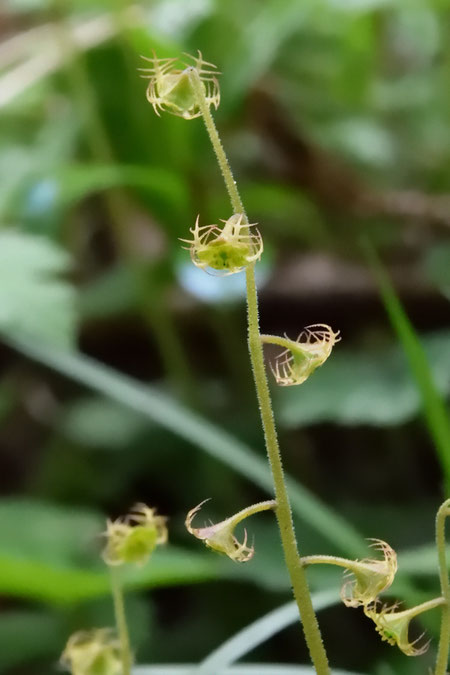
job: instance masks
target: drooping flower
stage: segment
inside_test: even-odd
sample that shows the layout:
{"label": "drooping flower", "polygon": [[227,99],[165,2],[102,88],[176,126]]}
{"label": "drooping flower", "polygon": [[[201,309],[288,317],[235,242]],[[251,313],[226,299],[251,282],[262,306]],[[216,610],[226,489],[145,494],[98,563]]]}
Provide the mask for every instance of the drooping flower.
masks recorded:
{"label": "drooping flower", "polygon": [[203,505],[207,500],[205,500],[187,513],[185,524],[187,529],[192,535],[201,540],[211,549],[226,555],[236,562],[247,562],[254,556],[254,547],[247,546],[247,531],[244,530],[244,541],[240,543],[234,535],[234,530],[239,523],[246,518],[256,513],[276,508],[276,503],[273,499],[252,505],[244,509],[227,519],[216,524],[205,525],[203,528],[196,528],[192,527],[192,521]]}
{"label": "drooping flower", "polygon": [[193,64],[174,58],[157,59],[155,52],[152,58],[142,57],[153,65],[149,68],[141,68],[143,78],[150,78],[146,93],[148,101],[152,104],[157,116],[161,110],[189,120],[197,117],[202,114],[193,88],[191,78],[194,71],[197,76],[205,97],[205,101],[208,106],[213,105],[216,110],[220,102],[220,92],[218,82],[216,78],[218,74],[216,66],[203,60],[201,52],[199,50],[197,57],[185,54],[188,59],[192,60]]}
{"label": "drooping flower", "polygon": [[104,628],[77,632],[69,638],[60,660],[61,666],[73,675],[122,675],[121,649],[119,640],[113,630]]}
{"label": "drooping flower", "polygon": [[296,340],[291,340],[287,336],[283,338],[270,335],[261,335],[262,343],[276,344],[286,348],[277,358],[271,369],[279,386],[289,386],[302,384],[311,374],[327,360],[331,353],[333,346],[340,340],[339,331],[335,333],[327,324],[315,324],[307,327],[302,331]]}
{"label": "drooping flower", "polygon": [[107,542],[103,552],[103,558],[108,565],[120,565],[126,563],[145,564],[154,550],[157,546],[166,543],[168,536],[165,517],[156,515],[156,509],[150,508],[144,504],[137,504],[127,516],[113,521],[108,520],[106,534]]}
{"label": "drooping flower", "polygon": [[397,556],[395,551],[385,542],[374,538],[372,547],[383,554],[383,559],[369,558],[358,561],[352,561],[349,565],[345,574],[346,577],[351,577],[351,579],[346,580],[342,587],[341,594],[342,600],[346,606],[351,607],[365,606],[375,601],[380,593],[388,589],[391,585],[394,579],[397,569]]}
{"label": "drooping flower", "polygon": [[387,642],[393,646],[397,645],[402,652],[409,656],[417,656],[423,654],[428,648],[429,644],[428,642],[420,647],[415,646],[422,638],[423,634],[413,641],[409,641],[409,628],[411,620],[422,613],[430,610],[441,605],[445,604],[445,598],[439,597],[421,604],[410,609],[398,612],[396,604],[390,607],[383,606],[378,612],[376,603],[364,608],[365,615],[374,621],[377,631],[381,636],[382,640]]}
{"label": "drooping flower", "polygon": [[394,550],[385,542],[375,539],[371,546],[383,554],[383,559],[371,558],[360,560],[354,560],[333,556],[323,555],[302,557],[301,561],[304,566],[314,564],[331,564],[345,568],[344,576],[345,580],[341,590],[341,599],[347,607],[367,606],[374,603],[377,599],[379,594],[390,587],[394,579],[397,569],[397,556]]}
{"label": "drooping flower", "polygon": [[189,245],[192,262],[201,269],[208,269],[217,271],[225,275],[233,274],[241,271],[254,262],[259,260],[263,251],[263,243],[262,238],[258,230],[252,230],[256,224],[247,224],[243,214],[233,214],[228,220],[222,220],[223,226],[214,225],[199,226],[198,216],[195,225],[190,231],[194,238],[190,240],[181,240]]}

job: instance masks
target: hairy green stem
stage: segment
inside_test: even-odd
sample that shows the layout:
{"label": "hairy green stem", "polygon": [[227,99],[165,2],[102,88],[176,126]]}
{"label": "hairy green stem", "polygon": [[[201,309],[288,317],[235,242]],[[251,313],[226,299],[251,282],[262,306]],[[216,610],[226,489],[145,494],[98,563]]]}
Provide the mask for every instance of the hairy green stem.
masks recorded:
{"label": "hairy green stem", "polygon": [[110,565],[111,585],[113,597],[116,626],[121,648],[121,658],[123,675],[131,675],[132,657],[126,618],[122,585],[120,577],[120,570],[116,567]]}
{"label": "hairy green stem", "polygon": [[301,562],[304,567],[314,564],[330,564],[342,567],[346,569],[350,569],[356,566],[361,565],[360,561],[355,561],[340,557],[329,555],[314,555],[310,556],[305,556],[301,558]]}
{"label": "hairy green stem", "polygon": [[438,510],[436,518],[436,542],[438,553],[441,589],[442,595],[446,602],[442,609],[441,620],[441,626],[438,652],[435,670],[435,675],[445,675],[447,672],[449,658],[450,644],[450,587],[447,562],[446,553],[446,546],[445,529],[446,519],[450,514],[450,499],[447,499]]}
{"label": "hairy green stem", "polygon": [[[289,498],[286,486],[273,414],[270,394],[266,374],[259,327],[258,300],[253,263],[246,268],[247,296],[248,337],[249,349],[268,457],[272,473],[277,506],[276,513],[285,559],[302,622],[305,636],[312,662],[318,675],[327,675],[331,672],[310,595],[305,571],[302,566],[298,551]],[[244,207],[209,107],[206,102],[203,84],[197,72],[193,67],[190,71],[190,80],[226,186],[234,213],[242,213],[248,223]]]}

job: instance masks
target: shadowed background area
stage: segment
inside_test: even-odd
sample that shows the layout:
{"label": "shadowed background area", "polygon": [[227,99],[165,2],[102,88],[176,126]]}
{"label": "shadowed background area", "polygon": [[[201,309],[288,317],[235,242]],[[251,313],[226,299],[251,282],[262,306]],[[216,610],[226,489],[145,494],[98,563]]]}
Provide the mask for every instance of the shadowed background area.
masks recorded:
{"label": "shadowed background area", "polygon": [[[387,540],[399,553],[399,575],[387,598],[410,606],[440,593],[433,545],[435,512],[450,487],[450,427],[447,402],[450,391],[450,1],[418,0],[405,8],[393,0],[168,0],[7,0],[0,10],[0,672],[13,675],[58,673],[58,659],[72,631],[113,624],[108,575],[99,555],[106,516],[116,517],[143,501],[169,517],[169,545],[155,552],[148,566],[127,575],[127,607],[133,644],[139,664],[198,663],[239,630],[292,599],[273,517],[264,513],[246,524],[257,550],[251,563],[238,565],[207,550],[183,528],[187,511],[209,496],[204,517],[220,520],[272,493],[246,345],[245,286],[242,273],[220,279],[195,268],[178,238],[187,238],[198,214],[203,225],[231,216],[224,186],[201,119],[188,121],[163,113],[159,119],[145,97],[147,82],[139,77],[140,55],[164,57],[201,53],[218,67],[222,100],[215,117],[251,221],[259,224],[266,250],[258,267],[261,331],[295,338],[306,325],[326,322],[343,336],[327,363],[300,387],[272,388],[285,468],[289,477],[300,552],[365,557],[367,536]],[[416,629],[433,639],[428,654],[413,660],[381,641],[361,611],[346,609],[332,596],[318,596],[319,617],[332,666],[369,675],[422,675],[433,664],[438,636],[438,612],[430,613]],[[243,662],[295,665],[309,662],[303,638],[296,624],[277,632],[274,618],[271,638],[241,656]],[[326,593],[340,587],[340,573],[323,567],[308,572],[313,592]],[[267,346],[268,364],[279,351]]]}

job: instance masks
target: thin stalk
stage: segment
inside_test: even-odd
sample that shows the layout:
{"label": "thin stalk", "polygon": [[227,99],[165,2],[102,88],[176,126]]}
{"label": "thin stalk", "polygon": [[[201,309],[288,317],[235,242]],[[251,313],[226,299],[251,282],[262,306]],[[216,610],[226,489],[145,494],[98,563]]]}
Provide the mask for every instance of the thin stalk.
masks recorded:
{"label": "thin stalk", "polygon": [[436,542],[438,553],[441,589],[442,595],[446,602],[442,609],[440,635],[436,665],[435,671],[435,675],[446,675],[448,666],[450,646],[450,587],[446,554],[446,546],[445,529],[446,519],[450,514],[450,499],[447,499],[438,510],[436,518]]}
{"label": "thin stalk", "polygon": [[[259,329],[258,300],[253,263],[246,268],[247,296],[248,343],[263,428],[267,453],[272,473],[277,504],[276,513],[286,564],[288,569],[295,599],[297,603],[309,652],[317,675],[330,675],[330,670],[326,653],[313,607],[305,571],[302,566],[298,551],[289,498],[285,481],[271,401],[264,363],[263,351]],[[196,70],[192,69],[190,73],[190,80],[227,189],[232,207],[234,213],[242,213],[248,222],[244,207],[209,107],[206,102],[203,85]]]}
{"label": "thin stalk", "polygon": [[327,555],[314,555],[310,556],[305,556],[301,558],[302,565],[305,567],[309,565],[316,564],[330,564],[342,567],[346,569],[363,564],[358,561],[354,561],[344,558],[335,556]]}
{"label": "thin stalk", "polygon": [[131,675],[132,658],[130,644],[128,629],[126,619],[123,591],[119,570],[117,567],[110,566],[111,584],[113,597],[116,626],[121,648],[121,658],[123,675]]}

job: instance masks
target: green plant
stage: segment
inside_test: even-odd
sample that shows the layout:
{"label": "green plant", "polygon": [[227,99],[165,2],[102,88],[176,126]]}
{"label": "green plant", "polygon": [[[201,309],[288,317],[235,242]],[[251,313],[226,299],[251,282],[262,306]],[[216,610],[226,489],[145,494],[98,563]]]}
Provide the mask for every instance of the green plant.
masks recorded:
{"label": "green plant", "polygon": [[[435,675],[445,675],[448,662],[450,626],[450,602],[445,543],[445,522],[450,513],[450,500],[445,501],[438,511],[436,528],[441,584],[441,596],[397,613],[394,608],[379,607],[379,594],[389,588],[397,570],[397,555],[387,543],[376,540],[374,545],[383,555],[382,559],[351,560],[334,556],[300,556],[293,523],[289,495],[283,469],[263,355],[264,342],[285,347],[272,369],[277,383],[283,386],[300,385],[328,359],[339,335],[324,323],[306,327],[297,340],[260,334],[255,266],[263,251],[262,236],[249,221],[210,110],[220,102],[215,66],[205,62],[200,52],[191,65],[172,59],[150,59],[152,67],[144,70],[150,80],[146,95],[156,111],[164,110],[189,120],[202,116],[230,197],[232,215],[222,221],[224,225],[199,225],[199,218],[191,232],[194,238],[187,241],[194,264],[213,273],[232,274],[245,271],[247,295],[248,345],[272,478],[275,499],[250,506],[220,523],[193,528],[192,521],[202,505],[191,510],[186,519],[187,530],[215,551],[226,554],[235,562],[247,562],[253,557],[254,547],[247,545],[247,532],[241,544],[234,535],[234,528],[243,519],[260,511],[275,509],[285,559],[313,666],[318,675],[326,675],[331,672],[308,586],[306,568],[314,564],[331,564],[343,567],[354,577],[344,582],[342,598],[347,607],[362,607],[384,640],[396,645],[407,655],[420,655],[426,647],[415,647],[408,637],[410,619],[437,606],[442,611],[441,632]],[[113,570],[112,584],[119,642],[105,633],[70,640],[65,651],[65,661],[76,675],[81,645],[92,657],[86,673],[112,675],[117,672],[117,651],[120,656],[122,675],[131,675],[131,653],[120,581]],[[166,541],[165,522],[144,506],[126,520],[108,525],[108,542],[104,558],[109,565],[145,561],[156,544]],[[98,649],[102,655],[97,669]]]}

